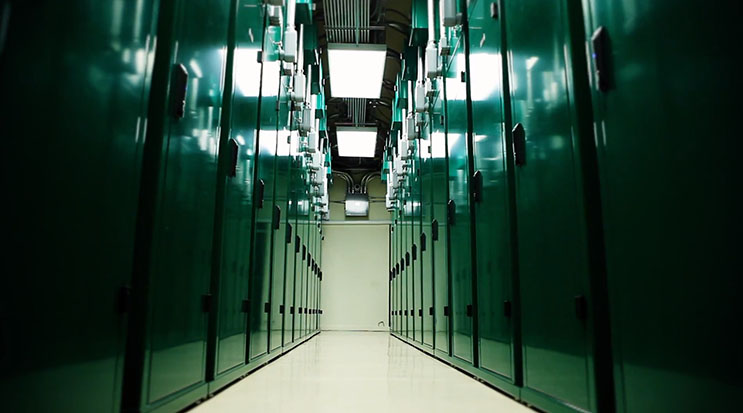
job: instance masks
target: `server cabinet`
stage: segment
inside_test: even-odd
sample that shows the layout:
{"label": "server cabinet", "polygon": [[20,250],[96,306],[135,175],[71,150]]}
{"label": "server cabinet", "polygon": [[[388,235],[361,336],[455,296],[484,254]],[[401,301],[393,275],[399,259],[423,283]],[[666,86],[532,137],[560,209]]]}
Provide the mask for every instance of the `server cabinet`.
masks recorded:
{"label": "server cabinet", "polygon": [[301,261],[301,243],[299,221],[299,203],[302,199],[303,172],[302,158],[298,151],[299,135],[293,131],[290,138],[292,143],[291,152],[290,189],[287,216],[287,226],[285,234],[286,248],[286,281],[284,295],[283,328],[283,345],[288,346],[294,343],[295,337],[296,301],[296,289],[299,285],[298,266]]}
{"label": "server cabinet", "polygon": [[446,118],[448,169],[448,199],[446,209],[449,243],[449,264],[451,280],[452,354],[460,359],[471,363],[473,359],[473,323],[474,311],[472,278],[474,273],[472,265],[472,254],[470,202],[470,163],[469,156],[470,136],[468,127],[467,92],[468,75],[467,70],[467,55],[462,32],[458,30],[450,30],[450,40],[452,47],[452,54],[444,65],[446,88],[445,102],[446,106]]}
{"label": "server cabinet", "polygon": [[271,310],[269,317],[270,332],[269,337],[269,353],[281,348],[282,343],[284,315],[285,311],[284,294],[286,273],[287,237],[287,220],[289,205],[289,191],[291,167],[291,104],[290,95],[291,77],[282,75],[280,82],[281,86],[278,93],[277,136],[275,170],[273,231],[270,304]]}
{"label": "server cabinet", "polygon": [[210,287],[213,247],[217,160],[226,54],[218,52],[227,48],[230,10],[230,0],[216,1],[162,3],[155,70],[165,70],[168,96],[157,114],[151,116],[145,149],[146,164],[142,181],[148,186],[141,191],[134,291],[134,306],[138,315],[132,318],[132,338],[128,343],[124,407],[129,410],[146,411],[154,409],[177,410],[205,395],[207,323],[213,303]]}
{"label": "server cabinet", "polygon": [[442,79],[438,79],[438,97],[433,101],[432,118],[431,150],[432,190],[432,208],[433,218],[431,222],[431,246],[433,258],[434,284],[434,344],[437,351],[444,355],[450,355],[450,283],[449,272],[447,215],[448,189],[448,164],[445,119],[445,84]]}
{"label": "server cabinet", "polygon": [[[512,210],[514,198],[512,182],[513,175],[512,148],[510,137],[511,122],[509,118],[510,108],[504,99],[509,98],[503,74],[505,60],[502,37],[502,22],[505,17],[500,2],[489,2],[479,1],[471,5],[467,36],[469,44],[470,92],[473,144],[472,148],[474,172],[472,178],[475,226],[478,306],[478,333],[479,367],[513,380],[515,376],[514,359],[517,351],[514,339],[515,296],[513,288],[515,243],[515,218]],[[492,7],[500,8],[500,15],[493,17]]]}
{"label": "server cabinet", "polygon": [[432,160],[430,134],[430,119],[424,128],[425,136],[419,141],[420,173],[420,210],[421,230],[417,241],[418,249],[418,261],[421,267],[421,301],[420,305],[421,319],[422,343],[428,347],[433,348],[433,330],[434,325],[433,320],[434,300],[433,302],[434,287],[433,256],[431,246],[431,229],[433,218]]}
{"label": "server cabinet", "polygon": [[576,113],[572,75],[576,69],[569,57],[573,50],[570,43],[567,1],[548,2],[528,0],[505,3],[507,37],[510,60],[510,89],[514,147],[518,232],[519,268],[524,376],[522,398],[546,409],[553,409],[558,405],[568,405],[591,411],[596,406],[591,339],[593,317],[589,278],[590,273],[583,186],[580,168],[580,139],[587,139]]}
{"label": "server cabinet", "polygon": [[265,37],[261,56],[261,93],[259,114],[258,147],[255,177],[255,214],[251,281],[250,282],[250,344],[249,359],[252,360],[268,353],[269,316],[271,309],[271,285],[272,261],[274,226],[278,219],[279,210],[274,203],[275,172],[276,162],[278,113],[276,109],[280,91],[280,66],[278,45],[281,38],[281,29],[277,26],[269,26],[266,19]]}
{"label": "server cabinet", "polygon": [[[245,78],[235,77],[235,73],[260,73],[260,65],[257,59],[262,43],[263,23],[263,9],[258,1],[232,2],[231,11],[234,16],[231,22],[234,37],[228,48],[224,110],[218,176],[215,227],[215,264],[212,280],[215,307],[211,314],[211,321],[214,325],[213,349],[209,351],[210,370],[206,373],[213,378],[245,363],[248,334],[246,327],[252,227],[254,157],[256,137],[260,77]],[[248,36],[251,31],[257,35]]]}
{"label": "server cabinet", "polygon": [[730,339],[741,335],[740,322],[730,323],[730,316],[743,313],[737,294],[743,287],[737,266],[740,226],[741,197],[736,195],[737,159],[741,146],[736,124],[741,86],[737,60],[740,7],[735,3],[719,2],[708,7],[689,1],[662,1],[638,4],[628,1],[584,0],[586,25],[582,40],[590,45],[593,104],[604,223],[617,412],[739,410],[740,370],[743,364],[737,340]]}
{"label": "server cabinet", "polygon": [[[3,342],[0,354],[0,394],[5,412],[119,412],[127,317],[125,296],[131,280],[137,206],[150,91],[153,77],[152,66],[155,50],[156,19],[159,1],[146,0],[136,3],[71,1],[63,2],[0,2],[0,17],[3,33],[0,51],[0,124],[2,128],[1,177],[4,192],[3,233],[8,241],[3,249],[3,291],[0,297],[0,328]],[[81,394],[86,395],[86,403],[80,403]],[[164,91],[160,89],[157,96],[163,99]]]}
{"label": "server cabinet", "polygon": [[414,321],[414,340],[422,344],[423,340],[423,263],[420,256],[420,236],[422,232],[422,228],[421,221],[422,217],[421,198],[421,176],[420,147],[419,138],[410,143],[414,149],[411,155],[412,159],[411,200],[410,204],[411,224],[412,227],[410,253],[411,253],[411,264],[413,271],[413,293],[414,299],[412,308]]}

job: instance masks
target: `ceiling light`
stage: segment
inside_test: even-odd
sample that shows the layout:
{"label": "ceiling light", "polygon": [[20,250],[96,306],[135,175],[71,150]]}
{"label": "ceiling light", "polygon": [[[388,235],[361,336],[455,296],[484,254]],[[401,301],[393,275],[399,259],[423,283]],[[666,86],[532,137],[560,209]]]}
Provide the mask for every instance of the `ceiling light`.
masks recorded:
{"label": "ceiling light", "polygon": [[380,98],[386,55],[386,45],[370,44],[328,44],[328,51],[331,96],[338,98],[365,98],[376,99]]}
{"label": "ceiling light", "polygon": [[375,154],[377,135],[377,129],[373,127],[337,127],[336,132],[337,132],[338,154],[342,157],[354,157],[373,158]]}

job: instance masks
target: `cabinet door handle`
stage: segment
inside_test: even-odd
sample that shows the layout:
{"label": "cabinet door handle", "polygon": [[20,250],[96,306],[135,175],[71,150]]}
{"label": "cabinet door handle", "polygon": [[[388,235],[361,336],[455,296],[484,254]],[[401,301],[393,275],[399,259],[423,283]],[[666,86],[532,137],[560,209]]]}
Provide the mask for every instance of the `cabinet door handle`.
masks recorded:
{"label": "cabinet door handle", "polygon": [[438,222],[435,218],[432,222],[432,237],[433,241],[437,241],[439,238],[439,227]]}
{"label": "cabinet door handle", "polygon": [[237,168],[239,156],[239,146],[238,142],[234,139],[230,138],[228,142],[230,161],[230,166],[228,172],[228,177],[236,177],[237,173]]}
{"label": "cabinet door handle", "polygon": [[255,194],[256,201],[256,205],[258,209],[262,209],[264,205],[264,204],[265,182],[261,179],[257,182],[256,189],[256,196]]}
{"label": "cabinet door handle", "polygon": [[470,304],[466,306],[466,316],[469,317],[473,317],[473,313],[474,313],[473,309],[473,305]]}
{"label": "cabinet door handle", "polygon": [[517,123],[513,129],[512,133],[514,157],[515,162],[516,166],[524,166],[526,163],[526,142],[525,129],[521,123]]}
{"label": "cabinet door handle", "polygon": [[421,233],[420,238],[420,249],[421,253],[425,252],[427,248],[426,244],[427,238],[425,233]]}
{"label": "cabinet door handle", "polygon": [[608,30],[605,27],[601,26],[596,29],[591,38],[591,42],[593,50],[593,56],[595,67],[596,88],[601,92],[608,92],[611,86],[611,71],[609,59],[610,54]]}
{"label": "cabinet door handle", "polygon": [[508,318],[510,318],[512,314],[512,305],[510,300],[505,300],[503,304],[503,308],[504,316]]}
{"label": "cabinet door handle", "polygon": [[473,202],[482,202],[483,177],[481,171],[478,171],[474,173],[472,180]]}
{"label": "cabinet door handle", "polygon": [[172,77],[172,96],[171,94],[172,116],[176,119],[181,119],[185,117],[185,111],[189,77],[187,68],[182,64],[178,64],[173,68]]}
{"label": "cabinet door handle", "polygon": [[587,303],[585,295],[578,295],[574,297],[575,312],[578,319],[582,321],[587,319]]}
{"label": "cabinet door handle", "polygon": [[278,205],[274,205],[273,214],[273,229],[277,231],[280,227],[281,211],[281,209]]}
{"label": "cabinet door handle", "polygon": [[447,218],[448,224],[449,226],[453,226],[455,222],[456,205],[454,201],[450,199],[447,204]]}

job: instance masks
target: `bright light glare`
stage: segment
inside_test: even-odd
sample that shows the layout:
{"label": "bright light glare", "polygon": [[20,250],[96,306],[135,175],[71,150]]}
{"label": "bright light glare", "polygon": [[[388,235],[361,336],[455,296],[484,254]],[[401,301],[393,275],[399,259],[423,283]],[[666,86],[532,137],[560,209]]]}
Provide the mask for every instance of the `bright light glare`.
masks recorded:
{"label": "bright light glare", "polygon": [[375,154],[377,134],[377,129],[368,127],[362,128],[351,128],[337,127],[338,154],[342,157],[354,157],[373,158]]}
{"label": "bright light glare", "polygon": [[539,59],[538,57],[531,57],[527,59],[526,60],[526,68],[528,71],[530,70],[535,66]]}
{"label": "bright light glare", "polygon": [[386,52],[386,45],[380,45],[328,44],[328,51],[331,97],[362,98],[379,99],[380,95],[385,64]]}

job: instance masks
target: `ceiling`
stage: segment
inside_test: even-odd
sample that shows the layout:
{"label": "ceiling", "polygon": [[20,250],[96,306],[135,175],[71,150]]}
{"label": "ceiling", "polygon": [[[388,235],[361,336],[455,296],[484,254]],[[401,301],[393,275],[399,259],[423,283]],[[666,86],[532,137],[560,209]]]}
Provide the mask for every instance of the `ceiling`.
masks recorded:
{"label": "ceiling", "polygon": [[[314,18],[318,29],[318,38],[324,77],[324,90],[327,97],[328,131],[332,153],[334,170],[351,173],[370,172],[378,172],[381,168],[385,143],[389,132],[392,114],[391,107],[394,97],[394,85],[401,66],[400,55],[409,41],[411,0],[323,0],[317,2]],[[328,43],[387,44],[387,55],[380,99],[346,98],[333,98],[330,94],[330,82],[328,66],[327,47]],[[351,158],[338,156],[335,128],[342,125],[371,126],[377,127],[378,133],[375,158]]]}

